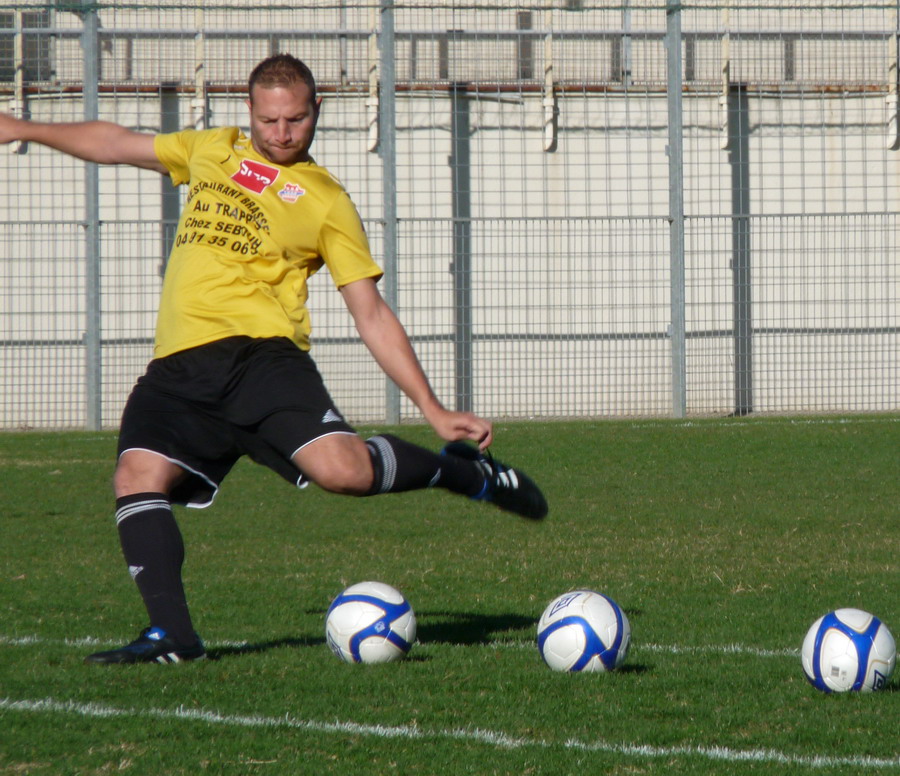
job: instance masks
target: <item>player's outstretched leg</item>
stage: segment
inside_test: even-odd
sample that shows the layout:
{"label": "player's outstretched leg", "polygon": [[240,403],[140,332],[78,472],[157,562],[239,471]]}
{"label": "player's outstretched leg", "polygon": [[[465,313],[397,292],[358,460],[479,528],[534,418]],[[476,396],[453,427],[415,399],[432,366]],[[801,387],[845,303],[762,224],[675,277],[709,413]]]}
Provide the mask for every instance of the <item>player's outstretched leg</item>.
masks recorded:
{"label": "player's outstretched leg", "polygon": [[205,648],[199,637],[195,635],[195,641],[190,644],[179,644],[162,629],[151,627],[143,630],[137,639],[129,644],[117,649],[95,653],[85,658],[85,663],[104,664],[121,664],[154,662],[161,663],[177,663],[200,659],[206,656]]}
{"label": "player's outstretched leg", "polygon": [[481,491],[470,498],[491,502],[500,508],[530,519],[541,520],[548,514],[548,506],[546,500],[538,486],[526,475],[521,471],[495,460],[489,453],[483,453],[471,445],[463,442],[453,442],[443,448],[441,455],[459,458],[475,462],[482,468],[486,480]]}

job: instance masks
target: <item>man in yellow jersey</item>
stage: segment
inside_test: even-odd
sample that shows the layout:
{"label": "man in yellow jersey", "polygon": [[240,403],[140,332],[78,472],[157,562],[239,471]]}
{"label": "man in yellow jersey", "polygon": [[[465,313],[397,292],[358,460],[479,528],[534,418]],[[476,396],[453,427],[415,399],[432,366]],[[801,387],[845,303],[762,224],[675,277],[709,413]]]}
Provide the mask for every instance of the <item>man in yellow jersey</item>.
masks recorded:
{"label": "man in yellow jersey", "polygon": [[[129,645],[88,656],[89,663],[179,662],[205,657],[205,649],[192,624],[181,579],[184,545],[170,505],[208,506],[234,463],[245,454],[299,486],[309,480],[331,492],[362,496],[439,486],[532,519],[544,518],[548,506],[538,487],[523,473],[492,459],[486,450],[493,440],[490,422],[471,413],[448,411],[434,394],[402,326],[376,288],[382,272],[372,258],[359,215],[344,188],[309,156],[321,105],[312,73],[302,61],[283,53],[260,62],[249,77],[249,138],[236,127],[146,135],[109,122],[37,123],[0,115],[0,143],[20,141],[40,143],[83,160],[104,164],[129,164],[170,176],[174,185],[188,185],[188,193],[163,283],[153,359],[135,387],[123,412],[115,476],[116,518],[123,554],[147,609],[151,624]],[[363,341],[381,368],[418,407],[439,436],[450,443],[438,454],[384,433],[363,441],[334,405],[308,352],[310,328],[307,306],[307,279],[324,265],[329,270]]]}

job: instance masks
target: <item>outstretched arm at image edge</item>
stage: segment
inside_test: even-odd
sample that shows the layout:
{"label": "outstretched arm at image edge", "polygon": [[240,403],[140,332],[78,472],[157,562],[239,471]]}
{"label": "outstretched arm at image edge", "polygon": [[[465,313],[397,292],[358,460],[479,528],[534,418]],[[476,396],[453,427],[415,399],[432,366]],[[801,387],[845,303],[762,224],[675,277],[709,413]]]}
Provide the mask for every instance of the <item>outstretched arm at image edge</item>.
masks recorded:
{"label": "outstretched arm at image edge", "polygon": [[0,114],[0,143],[27,142],[40,144],[82,160],[102,164],[126,164],[167,174],[167,170],[157,158],[154,149],[154,134],[137,132],[112,122],[96,121],[65,123],[51,123],[35,122],[16,118],[7,114]]}

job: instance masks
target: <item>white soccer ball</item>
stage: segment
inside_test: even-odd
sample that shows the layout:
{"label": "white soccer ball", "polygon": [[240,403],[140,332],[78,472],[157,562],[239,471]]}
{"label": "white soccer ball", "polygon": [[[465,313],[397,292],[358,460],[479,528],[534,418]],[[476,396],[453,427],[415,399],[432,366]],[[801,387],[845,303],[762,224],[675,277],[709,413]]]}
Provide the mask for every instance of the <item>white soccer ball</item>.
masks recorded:
{"label": "white soccer ball", "polygon": [[855,608],[844,608],[830,612],[814,622],[807,633],[801,649],[802,666],[809,683],[825,693],[853,691],[870,692],[884,687],[889,680],[896,663],[896,645],[893,637],[885,625],[876,616]]}
{"label": "white soccer ball", "polygon": [[395,661],[405,656],[411,648],[416,636],[416,619],[412,607],[400,592],[387,584],[375,581],[366,581],[348,587],[333,600],[327,612],[325,632],[328,645],[336,656],[348,663],[381,663]]}
{"label": "white soccer ball", "polygon": [[552,670],[575,672],[602,672],[615,670],[625,660],[630,645],[631,629],[627,617],[615,601],[603,594],[588,590],[576,590],[557,597],[545,609],[539,621],[537,631],[537,645],[543,660]]}

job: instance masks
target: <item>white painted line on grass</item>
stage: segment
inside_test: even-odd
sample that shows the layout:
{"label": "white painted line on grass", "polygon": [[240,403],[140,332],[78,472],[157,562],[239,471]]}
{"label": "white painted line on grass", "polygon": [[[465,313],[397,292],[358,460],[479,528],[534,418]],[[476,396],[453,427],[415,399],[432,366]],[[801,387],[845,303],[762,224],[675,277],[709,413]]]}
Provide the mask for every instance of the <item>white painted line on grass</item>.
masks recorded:
{"label": "white painted line on grass", "polygon": [[818,769],[852,767],[883,770],[900,768],[900,757],[888,759],[868,756],[838,757],[819,755],[794,755],[771,749],[738,750],[726,747],[680,746],[668,747],[600,741],[582,741],[575,739],[557,742],[534,738],[514,737],[502,732],[475,728],[426,729],[415,726],[389,726],[337,721],[331,722],[297,719],[290,716],[268,717],[256,715],[234,715],[199,709],[122,708],[92,703],[78,703],[50,698],[18,700],[0,697],[0,711],[75,715],[92,718],[140,717],[167,720],[183,720],[230,727],[288,729],[318,733],[415,740],[450,739],[478,743],[505,749],[540,748],[547,749],[559,746],[571,750],[612,754],[635,758],[699,758],[724,762],[746,762],[769,763]]}
{"label": "white painted line on grass", "polygon": [[[678,655],[683,654],[698,654],[717,655],[738,654],[764,658],[777,657],[799,658],[800,649],[766,649],[737,644],[717,645],[668,645],[649,643],[637,643],[631,645],[632,653],[639,653],[643,651]],[[59,645],[76,648],[114,646],[121,644],[122,640],[115,641],[103,640],[91,636],[77,638],[55,639],[44,638],[36,635],[17,637],[0,634],[0,646],[32,646],[42,644]],[[493,641],[461,644],[445,641],[415,642],[418,648],[438,647],[479,647],[510,649],[535,649],[535,641],[507,640]],[[224,648],[237,649],[254,647],[254,642],[246,641],[225,641],[205,642],[208,649]]]}
{"label": "white painted line on grass", "polygon": [[763,649],[738,644],[685,646],[677,645],[643,644],[632,645],[638,652],[644,649],[649,651],[676,654],[740,654],[758,657],[783,657],[800,658],[800,649]]}
{"label": "white painted line on grass", "polygon": [[[717,645],[670,645],[640,643],[630,646],[634,653],[645,651],[672,654],[741,654],[758,657],[799,657],[800,649],[764,649],[737,644]],[[16,637],[0,634],[0,646],[32,646],[40,644],[53,644],[71,647],[91,647],[114,646],[120,644],[121,640],[116,641],[102,640],[95,637],[88,637],[60,639],[49,639],[34,635],[30,636]],[[513,649],[534,649],[536,644],[532,641],[523,641],[503,640],[461,644],[445,641],[416,642],[417,647],[478,647]],[[254,646],[254,642],[246,641],[212,641],[205,643],[208,649],[225,648],[237,649]]]}
{"label": "white painted line on grass", "polygon": [[74,639],[50,639],[34,635],[18,637],[7,636],[0,634],[0,645],[7,646],[31,646],[44,644],[69,646],[74,647],[92,647],[105,645],[107,642],[91,637],[86,637]]}
{"label": "white painted line on grass", "polygon": [[[125,639],[111,640],[88,636],[75,638],[47,638],[36,635],[22,636],[8,636],[0,633],[0,646],[21,646],[52,645],[79,648],[89,647],[120,646]],[[229,648],[238,649],[253,646],[253,642],[245,641],[217,641],[213,642],[205,642],[207,648]]]}
{"label": "white painted line on grass", "polygon": [[880,416],[872,417],[867,415],[851,416],[798,417],[774,415],[755,416],[745,418],[723,417],[711,417],[686,420],[658,420],[636,421],[626,424],[632,429],[660,428],[704,428],[713,427],[727,429],[743,430],[764,425],[808,426],[825,425],[859,425],[893,423],[900,423],[900,417],[892,416]]}
{"label": "white painted line on grass", "polygon": [[[800,649],[764,649],[737,644],[717,645],[666,645],[650,643],[632,643],[630,647],[631,653],[639,653],[644,651],[679,655],[684,654],[697,654],[716,655],[739,654],[765,658],[774,657],[781,657],[800,658]],[[483,642],[480,646],[491,648],[524,648],[531,649],[535,648],[535,641],[517,641],[508,640]],[[459,645],[448,642],[425,642],[422,646],[474,646],[471,644]]]}

